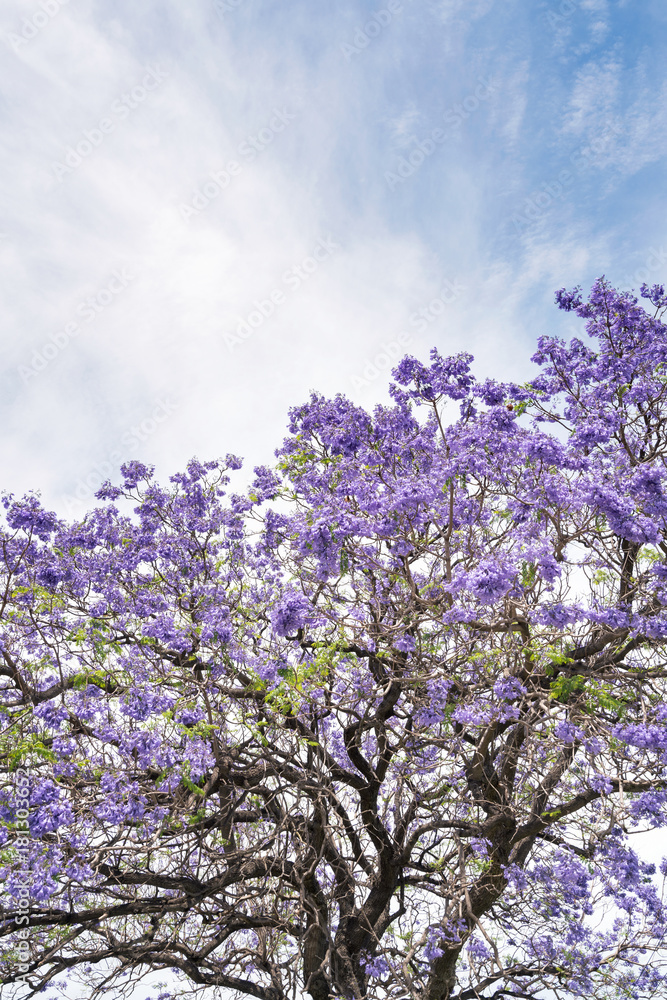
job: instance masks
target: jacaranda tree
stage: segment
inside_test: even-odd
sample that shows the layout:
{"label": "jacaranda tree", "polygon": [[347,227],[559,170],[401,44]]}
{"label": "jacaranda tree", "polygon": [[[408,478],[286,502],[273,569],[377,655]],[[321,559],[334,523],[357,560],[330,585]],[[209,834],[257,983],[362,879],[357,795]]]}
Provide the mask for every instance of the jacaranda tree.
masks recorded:
{"label": "jacaranda tree", "polygon": [[78,523],[62,523],[33,496],[5,499],[1,600],[3,950],[3,988],[25,997],[67,980],[116,998],[150,970],[172,970],[187,992],[233,991],[260,998],[470,1000],[480,997],[653,997],[665,990],[667,912],[661,896],[662,876],[631,847],[633,833],[667,825],[667,332],[661,321],[667,302],[663,287],[641,288],[646,308],[600,279],[585,302],[579,290],[557,293],[558,305],[586,320],[584,339],[541,338],[534,358],[542,372],[526,386],[475,380],[468,355],[403,360],[394,372],[393,403],[369,413],[344,398],[312,397],[292,412],[276,469],[259,468],[248,495],[229,494],[227,472],[240,462],[193,462],[165,488],[137,461],[124,466],[122,486],[103,485],[99,505]]}

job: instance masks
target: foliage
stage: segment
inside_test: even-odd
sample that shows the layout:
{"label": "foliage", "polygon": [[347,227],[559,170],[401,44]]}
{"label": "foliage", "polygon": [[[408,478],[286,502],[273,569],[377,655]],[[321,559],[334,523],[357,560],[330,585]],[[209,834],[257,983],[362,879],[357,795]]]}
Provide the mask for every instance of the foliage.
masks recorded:
{"label": "foliage", "polygon": [[[405,358],[394,372],[393,404],[368,413],[344,398],[312,397],[293,411],[276,470],[259,468],[249,495],[228,494],[228,474],[239,460],[191,464],[164,489],[139,462],[123,466],[123,486],[104,485],[99,506],[78,523],[62,523],[33,497],[5,499],[0,636],[4,776],[0,800],[2,863],[7,903],[2,916],[2,980],[31,994],[77,974],[93,997],[113,985],[115,997],[148,970],[173,969],[194,993],[218,986],[268,1000],[291,996],[449,1000],[510,996],[648,997],[665,988],[664,939],[667,917],[654,867],[641,861],[628,840],[636,831],[667,825],[667,670],[662,652],[667,638],[667,329],[660,321],[667,303],[662,286],[641,289],[650,312],[600,279],[586,302],[579,291],[557,293],[558,305],[585,319],[589,342],[541,337],[535,359],[542,372],[524,387],[473,378],[470,356]],[[16,929],[27,886],[28,935]],[[446,425],[442,411],[455,400],[461,415]],[[28,813],[17,805],[26,787]]]}

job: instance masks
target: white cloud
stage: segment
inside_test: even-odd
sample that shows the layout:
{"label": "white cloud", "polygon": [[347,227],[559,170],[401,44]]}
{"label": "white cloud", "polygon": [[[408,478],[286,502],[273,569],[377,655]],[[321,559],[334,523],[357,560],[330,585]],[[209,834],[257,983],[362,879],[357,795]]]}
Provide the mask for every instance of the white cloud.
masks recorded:
{"label": "white cloud", "polygon": [[424,129],[425,124],[422,112],[415,106],[414,102],[410,102],[407,107],[403,110],[399,116],[387,119],[387,125],[392,142],[397,148],[402,148],[408,145],[412,137],[414,137],[416,131]]}
{"label": "white cloud", "polygon": [[577,135],[583,134],[602,123],[606,123],[617,109],[620,94],[623,65],[618,55],[610,54],[601,61],[590,61],[577,74],[569,101],[569,106],[565,112],[563,126],[565,131]]}
{"label": "white cloud", "polygon": [[591,60],[577,74],[568,103],[563,113],[562,134],[585,138],[588,142],[586,153],[589,163],[600,169],[612,167],[612,175],[607,182],[607,192],[613,190],[620,178],[631,176],[647,165],[667,155],[667,83],[661,82],[658,89],[648,81],[646,69],[641,60],[628,72],[618,51],[598,61]]}

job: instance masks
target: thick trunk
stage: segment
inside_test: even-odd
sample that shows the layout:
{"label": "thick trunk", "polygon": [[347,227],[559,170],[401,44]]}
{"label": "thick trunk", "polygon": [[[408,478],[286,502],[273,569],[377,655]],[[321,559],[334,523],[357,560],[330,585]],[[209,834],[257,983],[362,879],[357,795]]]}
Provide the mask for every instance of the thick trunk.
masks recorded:
{"label": "thick trunk", "polygon": [[335,949],[333,956],[333,977],[335,985],[335,993],[346,998],[346,1000],[363,1000],[366,992],[367,980],[358,964],[348,950],[345,944],[339,943]]}
{"label": "thick trunk", "polygon": [[460,914],[451,910],[448,916],[452,925],[458,918],[464,921],[465,927],[455,945],[442,939],[437,943],[444,953],[432,963],[431,973],[425,994],[425,1000],[449,1000],[456,983],[456,969],[461,951],[476,925],[476,920],[485,914],[501,896],[506,886],[506,880],[500,863],[496,861],[474,884],[467,895],[465,904]]}
{"label": "thick trunk", "polygon": [[325,966],[327,958],[327,937],[316,920],[312,920],[307,929],[303,950],[303,954],[305,989],[314,1000],[328,1000],[332,992],[325,970]]}

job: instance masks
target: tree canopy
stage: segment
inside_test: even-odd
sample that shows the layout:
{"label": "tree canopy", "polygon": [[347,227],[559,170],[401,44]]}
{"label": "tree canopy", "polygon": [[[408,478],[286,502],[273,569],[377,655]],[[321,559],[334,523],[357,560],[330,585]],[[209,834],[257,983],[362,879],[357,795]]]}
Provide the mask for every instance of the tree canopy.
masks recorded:
{"label": "tree canopy", "polygon": [[97,507],[78,522],[62,522],[34,496],[4,498],[0,637],[2,874],[5,884],[0,965],[5,985],[26,997],[65,980],[86,983],[91,998],[112,987],[117,998],[149,970],[175,970],[184,990],[216,995],[213,986],[260,998],[470,1000],[480,997],[650,997],[666,987],[664,862],[659,873],[632,849],[633,833],[667,825],[667,334],[665,289],[642,287],[643,302],[599,279],[586,301],[579,290],[557,292],[557,305],[586,321],[584,339],[540,338],[535,356],[541,372],[525,386],[475,378],[470,355],[403,359],[393,373],[392,402],[369,413],[343,397],[312,396],[293,410],[275,469],[257,468],[249,493],[229,492],[237,459],[191,463],[163,487],[139,461],[122,466],[122,485],[104,484]]}

